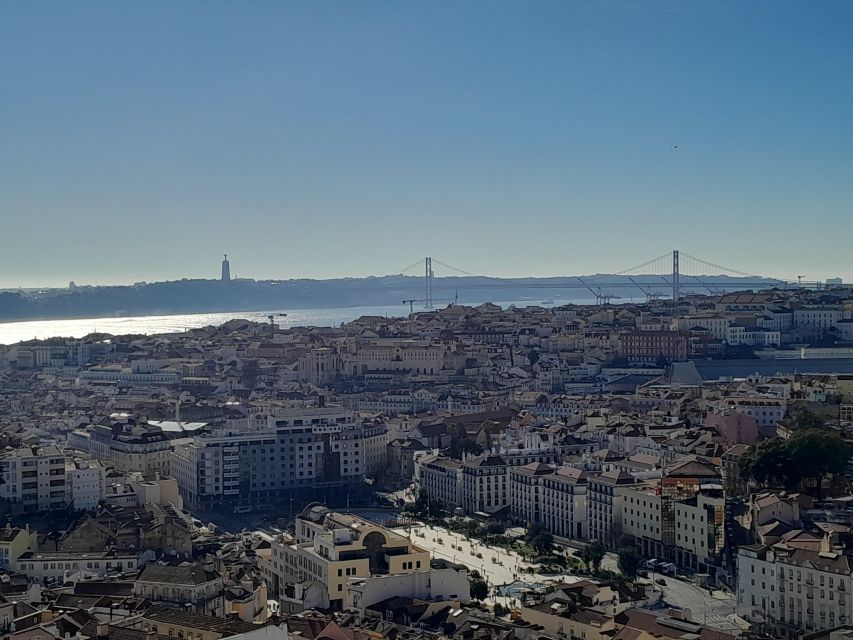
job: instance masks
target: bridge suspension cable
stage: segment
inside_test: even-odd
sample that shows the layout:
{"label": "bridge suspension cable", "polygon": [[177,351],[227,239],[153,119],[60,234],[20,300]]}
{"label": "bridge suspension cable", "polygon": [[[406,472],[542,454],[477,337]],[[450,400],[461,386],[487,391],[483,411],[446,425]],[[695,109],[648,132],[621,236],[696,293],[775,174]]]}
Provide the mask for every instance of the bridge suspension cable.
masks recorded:
{"label": "bridge suspension cable", "polygon": [[468,276],[476,277],[478,275],[448,264],[441,261],[436,258],[432,258],[433,262],[445,268],[458,273]]}
{"label": "bridge suspension cable", "polygon": [[764,277],[751,273],[745,272],[715,264],[686,253],[682,251],[680,254],[682,258],[686,258],[690,261],[699,265],[715,269],[719,271],[719,273],[715,274],[706,273],[697,275],[733,275],[739,277],[757,278],[760,279]]}
{"label": "bridge suspension cable", "polygon": [[404,274],[407,272],[411,271],[417,267],[420,269],[423,269],[424,260],[421,258],[416,261],[410,265],[396,272],[396,273],[400,274]]}
{"label": "bridge suspension cable", "polygon": [[[635,266],[615,273],[614,275],[625,275],[629,273],[634,273],[653,265],[660,268],[668,265],[671,258],[671,253],[667,253]],[[666,274],[669,270],[665,269],[660,272],[661,275]]]}

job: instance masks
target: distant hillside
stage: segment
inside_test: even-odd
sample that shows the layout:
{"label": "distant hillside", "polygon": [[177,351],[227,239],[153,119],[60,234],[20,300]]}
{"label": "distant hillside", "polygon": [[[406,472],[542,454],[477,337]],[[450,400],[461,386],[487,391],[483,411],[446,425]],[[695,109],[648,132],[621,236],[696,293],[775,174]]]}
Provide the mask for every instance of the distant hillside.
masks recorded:
{"label": "distant hillside", "polygon": [[[405,299],[421,299],[424,294],[424,278],[397,275],[379,277],[314,280],[263,281],[237,280],[226,283],[215,280],[184,280],[125,286],[80,287],[29,292],[0,292],[0,320],[147,315],[260,310],[279,308],[321,308],[390,305],[399,304]],[[436,303],[451,302],[457,296],[460,303],[472,303],[529,300],[533,303],[551,299],[590,299],[594,297],[578,277],[532,278],[504,278],[472,277],[435,277],[433,290]],[[587,284],[619,298],[642,300],[646,294],[635,287],[625,286],[625,277],[610,275],[583,276]],[[685,292],[707,293],[711,290],[734,290],[746,288],[746,280],[727,277],[706,277],[699,283],[688,283]],[[642,288],[665,297],[672,291],[662,276],[642,276],[638,282],[661,284]],[[779,282],[768,279],[760,283],[765,287],[776,286]],[[755,280],[748,282],[754,288]]]}

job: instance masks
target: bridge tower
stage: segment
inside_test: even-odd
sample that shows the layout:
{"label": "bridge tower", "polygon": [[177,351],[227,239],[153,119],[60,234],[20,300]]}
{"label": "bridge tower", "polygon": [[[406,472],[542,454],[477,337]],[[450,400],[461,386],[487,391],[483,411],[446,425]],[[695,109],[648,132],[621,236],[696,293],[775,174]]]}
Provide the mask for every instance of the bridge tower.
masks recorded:
{"label": "bridge tower", "polygon": [[676,303],[679,299],[680,295],[680,284],[679,261],[679,250],[675,249],[672,253],[672,298]]}
{"label": "bridge tower", "polygon": [[434,308],[433,303],[433,279],[434,273],[432,267],[432,257],[425,257],[425,292],[424,305],[426,309],[430,310]]}

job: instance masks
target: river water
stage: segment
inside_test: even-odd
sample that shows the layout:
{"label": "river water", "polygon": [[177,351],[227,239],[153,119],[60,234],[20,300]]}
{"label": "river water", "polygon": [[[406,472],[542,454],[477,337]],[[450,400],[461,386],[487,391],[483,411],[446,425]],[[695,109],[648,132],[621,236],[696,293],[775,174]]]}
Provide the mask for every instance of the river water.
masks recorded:
{"label": "river water", "polygon": [[[336,326],[364,315],[377,315],[396,317],[408,315],[408,307],[403,305],[387,306],[367,306],[336,308],[254,311],[124,317],[108,317],[60,320],[44,320],[0,323],[0,344],[12,344],[25,340],[59,337],[79,338],[94,332],[108,333],[112,335],[173,333],[213,325],[217,326],[231,319],[239,318],[268,323],[267,315],[283,313],[288,315],[275,318],[276,323],[283,328],[298,326]],[[537,304],[535,300],[514,302],[519,305]],[[593,302],[589,300],[572,300],[576,304],[587,304]],[[500,303],[506,307],[513,302]],[[570,301],[557,301],[558,304]]]}

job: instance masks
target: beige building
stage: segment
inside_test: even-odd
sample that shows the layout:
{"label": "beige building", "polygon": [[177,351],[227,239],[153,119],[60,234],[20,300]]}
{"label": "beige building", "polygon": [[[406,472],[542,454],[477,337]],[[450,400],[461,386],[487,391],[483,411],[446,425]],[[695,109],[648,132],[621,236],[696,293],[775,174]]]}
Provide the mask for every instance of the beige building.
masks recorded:
{"label": "beige building", "polygon": [[28,551],[32,550],[35,534],[23,529],[13,528],[9,526],[0,530],[0,568],[6,571],[10,571],[16,563],[19,557]]}
{"label": "beige building", "polygon": [[222,617],[225,613],[222,576],[211,567],[207,568],[199,565],[177,565],[179,566],[148,564],[134,582],[134,595],[142,598],[146,598],[154,603],[184,608],[197,613]]}
{"label": "beige building", "polygon": [[366,345],[359,346],[356,352],[352,357],[352,371],[347,372],[354,376],[361,376],[371,371],[409,371],[415,374],[436,375],[444,368],[445,357],[448,352],[448,346],[441,344],[433,344],[429,341],[419,340],[387,340],[377,339]]}
{"label": "beige building", "polygon": [[285,609],[297,609],[305,605],[306,594],[314,593],[319,601],[306,604],[326,608],[341,608],[349,601],[348,582],[350,577],[367,577],[373,575],[393,575],[430,570],[430,553],[415,546],[403,536],[353,515],[337,513],[319,505],[311,505],[296,520],[296,537],[275,539],[271,545],[271,552],[268,558],[261,558],[260,565],[268,584],[271,597],[278,597]]}

